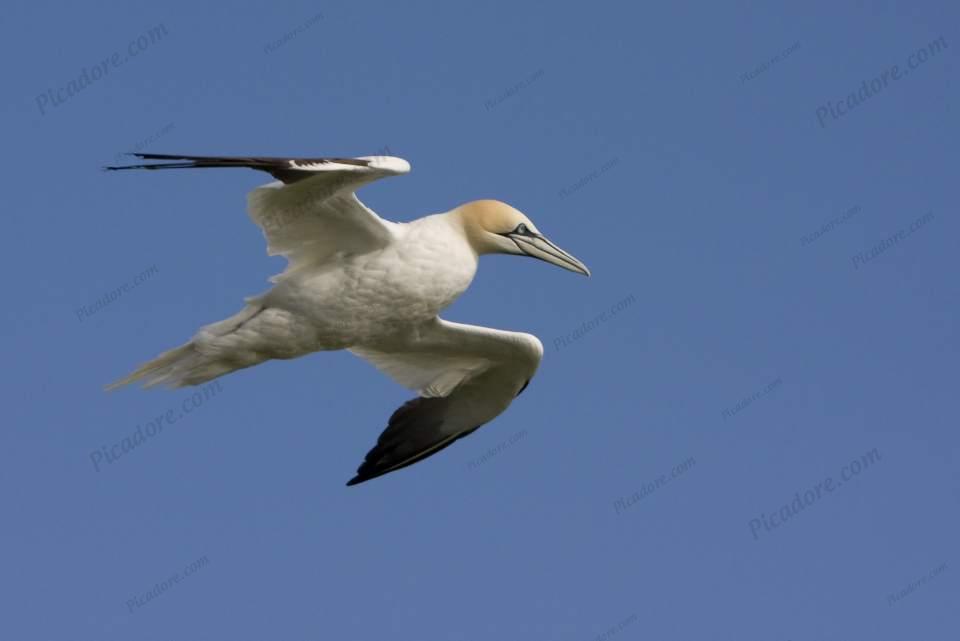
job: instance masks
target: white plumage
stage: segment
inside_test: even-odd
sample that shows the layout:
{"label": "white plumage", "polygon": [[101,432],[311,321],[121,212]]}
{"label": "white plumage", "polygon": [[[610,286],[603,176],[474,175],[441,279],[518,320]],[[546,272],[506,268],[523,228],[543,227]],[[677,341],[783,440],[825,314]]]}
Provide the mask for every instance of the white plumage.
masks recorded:
{"label": "white plumage", "polygon": [[107,169],[157,169],[197,167],[247,167],[271,173],[280,180],[253,190],[248,197],[248,213],[265,234],[269,253],[287,257],[287,270],[271,279],[274,285],[267,293],[247,299],[245,308],[232,317],[201,328],[190,342],[160,355],[110,387],[141,381],[146,387],[195,385],[270,359],[288,359],[323,350],[348,349],[420,396],[400,407],[350,483],[355,484],[411,464],[433,454],[502,413],[534,375],[544,351],[536,336],[442,321],[437,315],[467,289],[475,274],[481,253],[503,253],[532,256],[589,276],[585,265],[546,239],[525,215],[500,201],[476,201],[404,224],[384,221],[355,197],[356,188],[380,178],[410,172],[408,161],[396,157],[324,158],[307,159],[208,157],[138,154],[142,159],[167,161]]}

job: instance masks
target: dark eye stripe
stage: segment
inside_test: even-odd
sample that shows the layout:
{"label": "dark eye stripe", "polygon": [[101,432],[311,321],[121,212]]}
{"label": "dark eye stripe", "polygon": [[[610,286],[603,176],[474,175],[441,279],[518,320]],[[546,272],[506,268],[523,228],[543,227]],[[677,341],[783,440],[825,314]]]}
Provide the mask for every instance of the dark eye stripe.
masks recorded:
{"label": "dark eye stripe", "polygon": [[512,231],[506,232],[499,234],[504,236],[517,235],[527,237],[534,237],[537,235],[528,228],[525,223],[521,223]]}

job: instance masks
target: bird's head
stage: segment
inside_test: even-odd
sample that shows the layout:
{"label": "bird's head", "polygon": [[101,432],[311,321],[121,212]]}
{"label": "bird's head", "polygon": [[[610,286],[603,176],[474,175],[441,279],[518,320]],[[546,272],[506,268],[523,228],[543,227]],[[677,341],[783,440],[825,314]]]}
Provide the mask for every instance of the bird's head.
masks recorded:
{"label": "bird's head", "polygon": [[469,242],[478,254],[497,253],[531,256],[569,270],[589,276],[591,272],[582,262],[557,246],[540,233],[530,219],[521,212],[505,203],[495,200],[478,200],[461,205],[455,211],[461,218]]}

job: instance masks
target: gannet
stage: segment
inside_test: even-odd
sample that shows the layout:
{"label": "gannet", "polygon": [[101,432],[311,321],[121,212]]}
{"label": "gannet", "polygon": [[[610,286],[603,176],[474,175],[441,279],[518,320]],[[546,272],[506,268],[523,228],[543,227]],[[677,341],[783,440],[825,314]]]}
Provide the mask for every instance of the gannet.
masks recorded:
{"label": "gannet", "polygon": [[381,178],[409,173],[410,163],[392,155],[336,158],[206,157],[138,153],[139,159],[164,162],[105,167],[109,170],[242,167],[269,172],[277,181],[254,189],[248,196],[248,214],[266,236],[268,254],[287,257],[286,270],[270,279],[275,285],[265,293],[245,299],[246,306],[233,317],[202,327],[189,342],[161,354],[107,389],[139,381],[145,386],[191,387],[271,359],[293,359],[313,352],[345,349],[367,361],[395,381],[419,394],[394,411],[377,441],[347,485],[353,485],[390,473],[433,455],[501,414],[528,385],[543,356],[543,344],[531,334],[449,322],[437,316],[466,290],[475,275],[480,255],[495,253],[528,256],[589,276],[587,266],[543,236],[525,214],[498,200],[478,200],[406,223],[385,221],[355,197],[357,188]]}

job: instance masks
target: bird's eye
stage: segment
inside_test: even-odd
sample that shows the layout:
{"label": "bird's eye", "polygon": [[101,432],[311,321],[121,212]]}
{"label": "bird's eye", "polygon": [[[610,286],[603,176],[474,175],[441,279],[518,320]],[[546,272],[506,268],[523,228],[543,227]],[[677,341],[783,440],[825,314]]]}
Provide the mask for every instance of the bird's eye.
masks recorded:
{"label": "bird's eye", "polygon": [[526,235],[530,233],[528,229],[524,223],[520,223],[517,227],[515,231],[515,233],[522,235]]}

